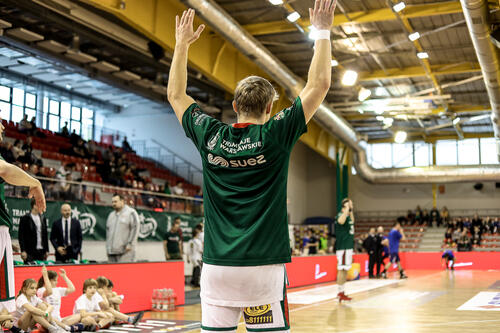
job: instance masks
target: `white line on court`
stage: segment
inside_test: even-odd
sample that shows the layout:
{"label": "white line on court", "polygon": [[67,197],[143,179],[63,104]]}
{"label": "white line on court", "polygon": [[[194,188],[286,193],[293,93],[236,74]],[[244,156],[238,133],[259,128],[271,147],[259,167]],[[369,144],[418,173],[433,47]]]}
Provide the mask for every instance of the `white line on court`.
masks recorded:
{"label": "white line on court", "polygon": [[135,330],[135,332],[142,331],[142,329],[138,328],[122,327],[115,326],[111,326],[110,329],[113,330],[126,331],[130,331],[134,332]]}

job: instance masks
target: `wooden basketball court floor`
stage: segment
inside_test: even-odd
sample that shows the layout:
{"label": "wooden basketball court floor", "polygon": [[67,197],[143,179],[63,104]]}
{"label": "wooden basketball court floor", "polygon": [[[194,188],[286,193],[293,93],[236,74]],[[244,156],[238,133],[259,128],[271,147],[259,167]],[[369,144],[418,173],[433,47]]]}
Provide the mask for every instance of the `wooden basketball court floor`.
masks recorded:
{"label": "wooden basketball court floor", "polygon": [[[290,304],[291,332],[318,332],[363,333],[379,332],[390,333],[427,333],[458,332],[462,333],[477,332],[500,332],[500,306],[481,307],[481,310],[471,311],[456,310],[480,292],[496,293],[500,296],[500,271],[478,271],[468,270],[446,271],[408,271],[409,280],[398,280],[396,274],[390,277],[394,279],[392,284],[354,294],[352,302],[339,304],[337,299],[329,299],[309,304]],[[147,313],[144,318],[200,321],[201,315],[200,304],[178,307],[175,312],[157,313]],[[289,289],[289,295],[299,292],[301,298],[307,302],[307,295],[317,295],[335,287],[334,282],[303,288]],[[241,321],[237,332],[246,332]]]}

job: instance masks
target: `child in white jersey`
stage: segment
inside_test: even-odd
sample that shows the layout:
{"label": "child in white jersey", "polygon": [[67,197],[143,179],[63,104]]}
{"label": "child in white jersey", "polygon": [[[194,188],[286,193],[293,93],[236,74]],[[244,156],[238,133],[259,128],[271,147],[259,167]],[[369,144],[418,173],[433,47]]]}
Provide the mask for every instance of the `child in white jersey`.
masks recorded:
{"label": "child in white jersey", "polygon": [[[62,298],[74,292],[75,288],[73,283],[67,276],[65,270],[61,268],[60,272],[61,276],[64,280],[66,282],[67,288],[57,287],[58,280],[58,276],[57,272],[49,270],[46,277],[44,275],[39,279],[37,289],[37,296],[50,305],[53,306],[53,310],[51,314],[54,321],[57,325],[70,332],[78,332],[84,330],[84,326],[85,325],[79,323],[81,320],[81,314],[75,314],[62,318],[60,312]],[[88,327],[85,330],[93,331],[94,327]]]}
{"label": "child in white jersey", "polygon": [[[26,279],[23,283],[18,295],[16,298],[16,310],[13,315],[14,317],[14,325],[25,331],[32,330],[37,323],[47,330],[51,333],[64,333],[66,331],[55,324],[51,314],[53,307],[46,303],[36,296],[36,290],[37,282],[33,279]],[[44,266],[42,270],[42,275],[47,276],[47,271]]]}
{"label": "child in white jersey", "polygon": [[75,302],[73,313],[81,315],[81,322],[85,325],[96,325],[99,329],[109,325],[113,322],[114,318],[112,314],[106,313],[101,310],[98,300],[94,296],[96,295],[97,287],[97,282],[93,279],[88,279],[84,281],[83,290],[83,294]]}
{"label": "child in white jersey", "polygon": [[120,305],[123,303],[124,295],[118,295],[117,292],[113,291],[114,284],[113,283],[110,279],[107,279],[108,283],[107,287],[103,288],[105,291],[106,296],[111,307],[118,311],[120,311]]}
{"label": "child in white jersey", "polygon": [[125,321],[129,324],[134,325],[142,319],[144,313],[142,311],[138,313],[134,316],[128,316],[114,309],[111,303],[108,301],[107,294],[108,278],[101,276],[96,279],[97,285],[97,292],[94,296],[98,303],[102,311],[109,313],[113,316],[116,321]]}

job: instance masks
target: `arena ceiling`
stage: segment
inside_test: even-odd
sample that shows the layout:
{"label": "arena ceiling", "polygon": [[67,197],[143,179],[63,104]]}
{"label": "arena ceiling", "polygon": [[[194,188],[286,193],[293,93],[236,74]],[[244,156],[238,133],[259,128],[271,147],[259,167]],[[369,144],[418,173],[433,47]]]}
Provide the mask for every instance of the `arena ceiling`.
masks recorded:
{"label": "arena ceiling", "polygon": [[[360,135],[371,141],[392,140],[394,131],[405,130],[415,140],[443,138],[488,137],[493,135],[490,117],[490,105],[473,45],[458,1],[406,0],[404,10],[395,13],[393,6],[400,1],[382,0],[339,0],[333,30],[333,59],[339,64],[333,68],[333,83],[327,98],[328,103],[352,125]],[[61,75],[70,76],[68,69],[82,76],[78,82],[59,84],[64,88],[70,85],[71,91],[84,94],[85,81],[96,80],[106,85],[115,98],[105,95],[104,101],[110,101],[122,106],[150,101],[165,103],[165,88],[169,64],[169,55],[158,62],[143,48],[133,46],[147,44],[148,38],[114,16],[89,5],[96,1],[71,1],[121,31],[121,40],[82,22],[76,22],[66,16],[64,4],[70,1],[40,0],[3,0],[0,4],[0,15],[5,33],[0,38],[4,48],[27,52],[26,56],[49,62],[49,66],[41,65],[43,70],[25,74],[57,85],[59,79],[43,75],[46,68],[50,74],[50,66],[69,66]],[[314,0],[289,0],[280,5],[273,5],[267,0],[216,0],[218,4],[297,75],[305,79],[313,52],[313,42],[309,37],[308,9]],[[220,110],[228,106],[227,86],[222,82],[215,82],[192,67],[189,79],[189,93],[208,105]],[[341,84],[342,75],[348,69],[357,71],[359,78],[357,84],[347,88]],[[499,22],[498,2],[490,6],[492,23]],[[360,89],[370,89],[371,97],[362,103],[357,100]],[[14,72],[19,65],[31,65],[15,59],[14,69],[3,65],[0,57],[2,71]],[[302,17],[293,23],[286,19],[291,12],[297,12]],[[128,5],[126,0],[115,1],[117,8]],[[419,32],[420,37],[412,42],[407,36]],[[419,59],[417,53],[426,53],[429,58]],[[51,3],[55,10],[47,10],[47,3]],[[99,99],[99,91],[90,94]]]}

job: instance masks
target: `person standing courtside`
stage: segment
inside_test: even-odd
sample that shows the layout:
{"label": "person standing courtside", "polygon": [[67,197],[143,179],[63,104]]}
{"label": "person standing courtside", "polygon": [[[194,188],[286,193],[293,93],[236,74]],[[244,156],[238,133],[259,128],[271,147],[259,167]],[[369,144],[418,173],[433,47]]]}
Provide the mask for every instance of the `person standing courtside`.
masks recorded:
{"label": "person standing courtside", "polygon": [[138,214],[134,209],[127,205],[126,205],[122,196],[118,194],[114,194],[112,200],[112,206],[114,211],[109,214],[106,224],[106,245],[108,260],[109,263],[124,262],[135,262],[135,254],[140,224]]}
{"label": "person standing courtside", "polygon": [[55,253],[56,261],[65,262],[72,260],[77,260],[81,251],[82,243],[82,229],[79,220],[71,217],[71,206],[66,203],[61,206],[61,213],[62,217],[53,223],[50,238],[51,243],[56,251]]}
{"label": "person standing courtside", "polygon": [[375,232],[375,228],[370,228],[369,233],[366,239],[364,240],[363,245],[364,249],[365,249],[369,256],[369,277],[370,279],[375,278],[374,273],[374,267],[377,261],[377,248],[378,238]]}
{"label": "person standing courtside", "polygon": [[181,221],[180,218],[176,218],[173,223],[171,229],[165,234],[164,243],[164,251],[166,260],[182,260],[183,256],[183,239],[182,232],[180,228]]}
{"label": "person standing courtside", "polygon": [[200,153],[203,165],[204,200],[206,231],[204,240],[203,267],[201,281],[202,332],[236,332],[242,313],[248,331],[271,332],[289,332],[289,324],[284,264],[291,261],[291,251],[288,233],[286,195],[289,159],[293,147],[301,135],[307,131],[307,125],[326,96],[331,84],[331,48],[330,35],[336,1],[318,0],[310,11],[310,22],[318,31],[318,38],[315,42],[314,53],[306,85],[291,107],[281,111],[271,118],[271,112],[276,93],[270,82],[260,77],[250,76],[240,81],[235,88],[233,108],[237,114],[237,123],[231,126],[223,123],[203,113],[194,100],[186,94],[187,80],[187,63],[189,46],[198,39],[204,27],[193,30],[194,10],[190,9],[184,12],[181,18],[176,18],[176,44],[170,70],[168,86],[168,99],[187,135],[193,142]]}
{"label": "person standing courtside", "polygon": [[21,256],[25,263],[36,261],[43,261],[47,259],[49,249],[48,244],[47,223],[46,219],[39,210],[35,199],[31,199],[31,212],[21,217],[19,225],[18,238],[21,251]]}
{"label": "person standing courtside", "polygon": [[[9,232],[13,225],[12,220],[5,203],[4,186],[6,183],[16,186],[24,186],[29,187],[29,197],[34,199],[39,212],[45,212],[46,204],[43,189],[41,183],[16,166],[6,162],[0,154],[0,282],[0,320],[2,327],[10,329],[11,332],[16,333],[23,332],[19,328],[13,325],[11,312],[12,314],[16,309],[15,299],[16,293],[14,277],[13,252],[13,248]],[[3,139],[3,135],[4,127],[0,119],[0,143]]]}
{"label": "person standing courtside", "polygon": [[338,274],[337,272],[338,295],[339,302],[352,300],[351,298],[345,295],[345,284],[347,277],[347,273],[351,267],[352,263],[354,244],[354,236],[355,232],[354,227],[354,223],[353,204],[351,200],[345,197],[342,202],[341,210],[338,214],[336,219],[335,226],[336,243],[335,244],[337,260],[337,266]]}
{"label": "person standing courtside", "polygon": [[[385,267],[384,259],[389,258],[389,247],[388,249],[389,242],[387,236],[384,235],[384,229],[381,225],[377,229],[377,233],[376,237],[377,241],[377,248],[376,252],[377,258],[377,264],[376,273],[377,273],[376,277],[379,278],[381,277],[381,270],[380,272],[381,266]],[[385,268],[384,271],[385,273]]]}

